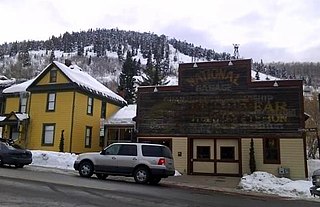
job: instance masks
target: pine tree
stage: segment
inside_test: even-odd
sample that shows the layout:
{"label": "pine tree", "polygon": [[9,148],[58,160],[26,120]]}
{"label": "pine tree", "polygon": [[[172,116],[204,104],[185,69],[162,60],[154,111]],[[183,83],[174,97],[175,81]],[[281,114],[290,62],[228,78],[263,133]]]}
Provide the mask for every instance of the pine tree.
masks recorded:
{"label": "pine tree", "polygon": [[256,171],[256,164],[255,159],[254,144],[253,140],[251,137],[250,146],[250,150],[249,154],[250,160],[249,159],[250,172],[252,173]]}
{"label": "pine tree", "polygon": [[52,62],[55,60],[54,50],[51,51],[51,52],[49,61]]}
{"label": "pine tree", "polygon": [[257,71],[256,70],[256,75],[255,76],[256,80],[260,80],[259,72]]}
{"label": "pine tree", "polygon": [[59,152],[64,152],[64,130],[62,130],[61,133],[60,141],[59,146]]}
{"label": "pine tree", "polygon": [[136,92],[134,84],[135,82],[134,76],[135,74],[135,66],[133,63],[132,57],[130,51],[127,51],[127,54],[125,62],[124,62],[122,67],[122,71],[120,75],[120,84],[118,88],[118,89],[122,94],[123,92],[124,99],[129,103],[127,104],[131,104],[135,102]]}
{"label": "pine tree", "polygon": [[151,63],[147,64],[146,68],[144,71],[145,74],[142,77],[143,80],[139,82],[139,85],[144,86],[149,86],[164,85],[168,84],[169,81],[166,80],[166,76],[164,72],[161,69],[160,64],[153,65],[152,61]]}

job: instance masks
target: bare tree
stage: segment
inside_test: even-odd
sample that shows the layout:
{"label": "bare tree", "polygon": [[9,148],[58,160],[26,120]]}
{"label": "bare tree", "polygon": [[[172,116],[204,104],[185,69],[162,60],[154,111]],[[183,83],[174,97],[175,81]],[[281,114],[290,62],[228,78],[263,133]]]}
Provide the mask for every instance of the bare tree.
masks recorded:
{"label": "bare tree", "polygon": [[[315,128],[318,130],[320,122],[319,103],[318,97],[318,93],[314,93],[312,97],[306,97],[304,101],[304,111],[310,116],[308,120],[307,119],[305,128]],[[307,148],[308,158],[310,158],[314,159],[318,157],[319,159],[319,153],[317,156],[317,150],[318,146],[317,137],[318,133],[314,132],[306,132],[306,136]]]}

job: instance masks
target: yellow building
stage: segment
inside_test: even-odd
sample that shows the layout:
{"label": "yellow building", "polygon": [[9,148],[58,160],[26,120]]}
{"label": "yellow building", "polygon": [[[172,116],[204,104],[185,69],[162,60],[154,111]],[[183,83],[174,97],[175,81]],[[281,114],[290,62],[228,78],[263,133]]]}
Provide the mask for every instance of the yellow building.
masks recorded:
{"label": "yellow building", "polygon": [[113,92],[81,69],[78,66],[70,64],[66,65],[55,61],[45,68],[38,76],[33,79],[20,84],[14,85],[3,90],[4,104],[4,113],[0,118],[0,124],[2,131],[2,138],[7,139],[11,138],[17,143],[30,149],[72,152],[77,153],[89,151],[98,151],[105,145],[104,134],[104,120],[114,114],[117,110],[126,105],[126,101],[121,97]]}

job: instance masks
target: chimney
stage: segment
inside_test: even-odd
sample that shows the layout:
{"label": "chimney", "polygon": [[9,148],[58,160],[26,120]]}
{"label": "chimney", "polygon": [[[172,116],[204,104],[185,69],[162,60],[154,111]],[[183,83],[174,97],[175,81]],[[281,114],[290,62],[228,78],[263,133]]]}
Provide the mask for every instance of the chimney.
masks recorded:
{"label": "chimney", "polygon": [[70,59],[65,59],[65,64],[68,68],[71,64],[72,66],[72,63]]}

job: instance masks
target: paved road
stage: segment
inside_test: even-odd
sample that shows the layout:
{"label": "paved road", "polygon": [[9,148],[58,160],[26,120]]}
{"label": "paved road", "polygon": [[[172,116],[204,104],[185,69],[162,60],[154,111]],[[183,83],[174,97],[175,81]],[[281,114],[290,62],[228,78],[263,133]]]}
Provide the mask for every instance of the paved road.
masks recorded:
{"label": "paved road", "polygon": [[13,206],[35,207],[38,206],[44,207],[49,206],[63,206],[67,207],[72,206],[105,206],[127,207],[136,206],[168,207],[175,206],[181,206],[185,207],[198,206],[208,206],[229,207],[233,206],[256,207],[256,206],[263,207],[277,206],[286,207],[298,207],[319,206],[318,202],[299,201],[263,198],[236,195],[232,195],[216,192],[183,188],[177,188],[163,184],[158,186],[142,185],[136,184],[128,179],[122,180],[110,180],[102,181],[94,178],[88,179],[79,177],[76,173],[68,173],[62,174],[53,172],[37,171],[28,169],[0,168],[0,207]]}

